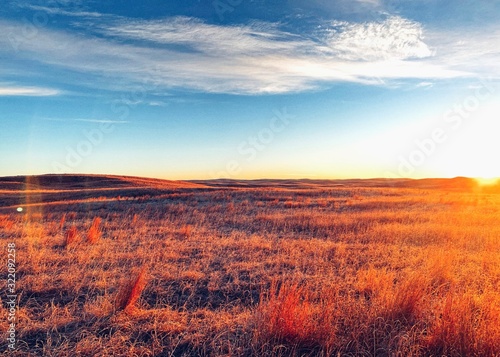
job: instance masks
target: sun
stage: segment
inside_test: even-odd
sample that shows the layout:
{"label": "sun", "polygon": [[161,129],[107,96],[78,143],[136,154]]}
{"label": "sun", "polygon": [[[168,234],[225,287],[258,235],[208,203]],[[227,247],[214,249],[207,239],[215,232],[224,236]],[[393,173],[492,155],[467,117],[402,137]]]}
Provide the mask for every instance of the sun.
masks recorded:
{"label": "sun", "polygon": [[487,186],[494,185],[498,183],[500,183],[500,178],[498,177],[485,178],[483,177],[476,177],[475,180],[477,181],[479,185],[483,186]]}

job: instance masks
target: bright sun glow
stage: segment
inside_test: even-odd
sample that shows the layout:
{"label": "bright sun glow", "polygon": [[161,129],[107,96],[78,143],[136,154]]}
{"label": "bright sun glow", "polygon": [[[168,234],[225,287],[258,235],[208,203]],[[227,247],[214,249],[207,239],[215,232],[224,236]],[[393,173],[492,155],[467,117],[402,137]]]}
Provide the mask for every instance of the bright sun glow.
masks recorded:
{"label": "bright sun glow", "polygon": [[478,183],[483,186],[493,185],[498,183],[499,181],[500,183],[500,178],[485,178],[477,177],[479,178],[475,178]]}
{"label": "bright sun glow", "polygon": [[500,100],[496,100],[489,103],[485,103],[476,111],[470,114],[468,118],[463,119],[460,125],[455,128],[443,126],[444,130],[446,129],[447,140],[440,145],[436,145],[434,152],[429,157],[429,164],[428,168],[433,171],[435,176],[449,177],[462,176],[477,178],[478,183],[482,185],[492,185],[500,176],[500,170],[492,154],[500,150],[500,143],[497,137],[497,129],[498,123],[497,114],[500,109]]}

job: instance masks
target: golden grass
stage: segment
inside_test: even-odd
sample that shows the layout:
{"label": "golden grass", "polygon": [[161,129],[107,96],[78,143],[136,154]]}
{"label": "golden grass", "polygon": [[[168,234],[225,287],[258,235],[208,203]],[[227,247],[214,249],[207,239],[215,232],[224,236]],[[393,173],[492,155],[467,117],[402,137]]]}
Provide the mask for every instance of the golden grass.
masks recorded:
{"label": "golden grass", "polygon": [[[492,193],[386,187],[316,187],[311,184],[306,188],[201,188],[148,188],[115,190],[110,194],[102,187],[93,201],[85,194],[85,206],[78,202],[78,191],[66,200],[54,196],[55,203],[21,214],[3,209],[0,215],[0,238],[4,244],[15,242],[17,247],[19,304],[18,315],[18,349],[13,355],[102,356],[500,356],[500,224],[500,195]],[[3,320],[8,313],[4,305],[0,312]],[[0,350],[7,347],[0,341]]]}
{"label": "golden grass", "polygon": [[429,349],[444,355],[479,356],[491,356],[499,354],[500,328],[500,295],[496,292],[486,292],[480,295],[468,293],[456,294],[449,292],[444,300],[440,313],[430,329],[426,342]]}

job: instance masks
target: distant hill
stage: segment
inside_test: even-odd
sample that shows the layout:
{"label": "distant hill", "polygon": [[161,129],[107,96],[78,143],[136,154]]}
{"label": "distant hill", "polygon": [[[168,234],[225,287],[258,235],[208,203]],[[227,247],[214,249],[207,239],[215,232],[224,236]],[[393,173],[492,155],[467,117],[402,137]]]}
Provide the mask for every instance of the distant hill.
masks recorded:
{"label": "distant hill", "polygon": [[48,175],[0,177],[0,210],[11,210],[20,206],[25,207],[40,207],[46,205],[63,205],[96,204],[96,202],[117,202],[125,200],[131,200],[141,202],[162,200],[171,195],[180,194],[194,194],[198,190],[331,190],[348,190],[362,188],[438,190],[483,193],[500,193],[500,183],[488,186],[480,186],[476,180],[463,177],[448,179],[359,179],[337,180],[315,180],[305,179],[291,180],[285,179],[235,180],[229,179],[207,180],[177,181],[123,176],[105,175],[76,175],[72,174],[58,175],[50,174]]}
{"label": "distant hill", "polygon": [[18,206],[25,207],[38,207],[43,205],[88,204],[92,202],[109,202],[119,200],[143,200],[153,197],[157,197],[170,192],[182,190],[207,189],[211,188],[198,183],[133,177],[106,175],[59,175],[49,174],[47,175],[0,177],[0,209],[11,209]]}
{"label": "distant hill", "polygon": [[455,178],[408,179],[403,178],[399,179],[388,179],[384,178],[366,179],[352,179],[322,180],[300,179],[295,180],[287,179],[276,179],[238,180],[228,179],[206,180],[195,180],[190,182],[212,187],[251,188],[270,188],[293,189],[314,189],[323,188],[325,189],[343,187],[349,188],[358,187],[381,187],[427,189],[454,190],[463,191],[475,191],[477,190],[496,191],[500,192],[500,183],[490,186],[480,186],[475,179],[464,177],[457,177]]}
{"label": "distant hill", "polygon": [[478,183],[475,179],[464,177],[457,177],[453,178],[435,178],[425,179],[407,180],[398,184],[398,186],[412,188],[439,189],[464,190],[472,190],[478,188]]}
{"label": "distant hill", "polygon": [[[447,178],[412,179],[388,179],[384,178],[366,179],[340,179],[330,180],[300,179],[266,179],[244,180],[230,179],[196,180],[179,181],[126,176],[108,175],[46,174],[48,175],[0,177],[0,190],[89,190],[135,188],[151,188],[162,189],[185,188],[265,188],[300,189],[310,189],[344,187],[390,187],[455,190],[476,190],[481,187],[475,179],[465,177]],[[500,180],[497,184],[482,187],[487,190],[496,191],[500,189]]]}
{"label": "distant hill", "polygon": [[80,190],[84,189],[88,190],[92,189],[137,187],[142,188],[146,187],[151,188],[200,188],[205,186],[191,182],[155,179],[125,176],[103,175],[80,175],[64,174],[62,175],[48,174],[46,175],[0,177],[0,190]]}

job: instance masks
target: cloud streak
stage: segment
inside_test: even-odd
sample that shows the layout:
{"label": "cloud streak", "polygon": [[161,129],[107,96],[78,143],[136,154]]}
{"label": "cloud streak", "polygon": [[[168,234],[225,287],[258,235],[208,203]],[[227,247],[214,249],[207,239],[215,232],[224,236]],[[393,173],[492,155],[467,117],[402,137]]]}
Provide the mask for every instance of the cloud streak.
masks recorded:
{"label": "cloud streak", "polygon": [[81,17],[98,18],[106,16],[106,15],[99,13],[95,12],[81,11],[72,11],[66,10],[59,6],[55,7],[43,6],[28,4],[18,6],[21,8],[28,8],[28,9],[44,13],[51,15],[59,15],[75,17]]}
{"label": "cloud streak", "polygon": [[60,118],[42,118],[42,120],[50,121],[65,122],[77,121],[79,122],[100,123],[121,124],[129,123],[129,121],[119,120],[103,119],[83,118],[64,119]]}
{"label": "cloud streak", "polygon": [[[100,22],[98,16],[93,16],[93,35],[88,33],[84,35],[45,28],[39,29],[36,38],[18,41],[19,49],[16,58],[35,58],[44,65],[89,75],[96,86],[112,90],[155,90],[159,92],[173,88],[194,91],[251,95],[296,92],[319,88],[338,82],[348,82],[378,85],[395,80],[416,79],[426,81],[473,76],[478,68],[472,66],[474,55],[490,45],[498,37],[476,44],[476,51],[467,55],[465,50],[436,36],[432,45],[426,40],[424,28],[418,23],[394,15],[382,20],[362,23],[332,22],[320,33],[312,35],[296,34],[281,30],[278,24],[259,22],[232,26],[212,25],[189,17],[176,17],[159,20],[133,20],[120,17]],[[7,34],[20,33],[21,24],[0,20],[0,29]],[[484,54],[481,58],[494,73],[500,74],[499,66]],[[9,45],[8,36],[4,36],[0,41],[3,49]],[[448,46],[444,51],[438,47],[442,44]]]}
{"label": "cloud streak", "polygon": [[54,96],[60,95],[62,93],[58,90],[49,88],[31,87],[0,86],[0,96],[31,96],[35,97]]}
{"label": "cloud streak", "polygon": [[87,119],[79,118],[77,119],[72,119],[75,121],[85,122],[96,123],[105,123],[118,124],[122,124],[129,123],[128,121],[118,120],[100,119]]}

